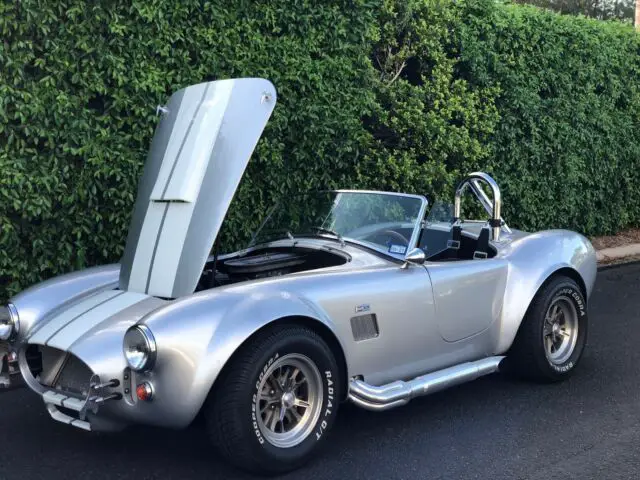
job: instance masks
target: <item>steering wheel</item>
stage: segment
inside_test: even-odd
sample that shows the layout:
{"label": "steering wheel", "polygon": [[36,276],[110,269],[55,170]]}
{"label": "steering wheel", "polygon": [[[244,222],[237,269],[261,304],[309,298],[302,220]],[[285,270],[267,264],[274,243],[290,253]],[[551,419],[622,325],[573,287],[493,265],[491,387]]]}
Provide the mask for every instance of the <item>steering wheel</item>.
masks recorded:
{"label": "steering wheel", "polygon": [[367,236],[366,238],[375,238],[379,236],[385,235],[391,237],[396,240],[402,243],[403,245],[408,247],[409,241],[405,236],[393,230],[389,229],[384,229],[386,230],[377,231]]}

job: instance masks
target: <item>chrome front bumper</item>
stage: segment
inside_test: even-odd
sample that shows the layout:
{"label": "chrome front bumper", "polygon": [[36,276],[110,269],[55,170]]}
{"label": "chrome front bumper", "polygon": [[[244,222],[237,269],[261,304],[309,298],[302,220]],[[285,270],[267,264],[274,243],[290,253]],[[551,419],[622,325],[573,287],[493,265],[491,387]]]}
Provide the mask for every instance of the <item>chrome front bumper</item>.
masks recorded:
{"label": "chrome front bumper", "polygon": [[120,385],[119,380],[115,379],[104,382],[85,365],[79,366],[77,358],[66,352],[59,352],[61,356],[60,360],[50,357],[44,359],[41,349],[27,354],[28,346],[16,352],[10,349],[9,345],[0,345],[0,360],[2,360],[2,369],[0,373],[0,392],[26,386],[41,396],[48,412],[54,420],[85,430],[119,430],[115,423],[97,417],[98,409],[107,402],[122,399],[122,394],[112,390]]}
{"label": "chrome front bumper", "polygon": [[[60,392],[53,390],[46,390],[42,395],[43,400],[50,415],[54,420],[80,428],[88,431],[92,431],[91,424],[87,419],[87,414],[90,413],[96,415],[100,406],[108,401],[121,399],[121,394],[117,393],[108,394],[104,393],[104,389],[118,386],[116,379],[106,383],[101,383],[100,379],[97,375],[93,375],[90,380],[90,386],[89,391],[84,399],[73,396],[69,396]],[[77,413],[77,417],[65,413],[58,407]]]}

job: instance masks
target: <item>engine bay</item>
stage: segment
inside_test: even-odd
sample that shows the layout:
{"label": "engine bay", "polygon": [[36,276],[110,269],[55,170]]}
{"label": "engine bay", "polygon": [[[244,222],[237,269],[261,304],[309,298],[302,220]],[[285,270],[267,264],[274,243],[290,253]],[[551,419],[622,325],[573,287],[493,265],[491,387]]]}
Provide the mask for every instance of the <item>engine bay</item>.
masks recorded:
{"label": "engine bay", "polygon": [[236,255],[222,259],[207,261],[196,290],[200,291],[230,284],[257,279],[279,276],[345,264],[351,259],[345,252],[326,248],[318,249],[295,247],[276,247],[265,249],[259,249],[243,255]]}

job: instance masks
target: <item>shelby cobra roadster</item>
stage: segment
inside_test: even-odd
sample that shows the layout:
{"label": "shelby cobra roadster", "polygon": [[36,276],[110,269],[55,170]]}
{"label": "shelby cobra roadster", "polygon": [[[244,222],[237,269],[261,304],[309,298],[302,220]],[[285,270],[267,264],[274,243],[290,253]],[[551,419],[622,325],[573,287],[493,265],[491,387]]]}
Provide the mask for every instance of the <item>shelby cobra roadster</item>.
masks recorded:
{"label": "shelby cobra roadster", "polygon": [[[242,251],[217,255],[215,244],[229,206],[254,149],[277,101],[273,84],[260,78],[209,81],[173,93],[166,105],[158,107],[159,120],[139,186],[121,263],[77,271],[44,281],[14,296],[0,312],[1,381],[8,389],[24,383],[40,397],[53,420],[89,431],[117,430],[135,423],[175,428],[187,427],[201,411],[215,449],[236,466],[267,475],[298,468],[325,441],[342,401],[350,401],[361,408],[380,411],[403,405],[415,398],[501,370],[548,383],[564,379],[574,371],[584,350],[587,334],[587,304],[597,273],[594,248],[583,235],[562,229],[528,233],[509,228],[501,216],[501,196],[497,183],[485,173],[472,173],[460,182],[452,205],[440,201],[429,208],[425,196],[399,193],[343,190],[293,196],[273,207]],[[462,219],[463,199],[466,212],[487,212],[484,220]]]}

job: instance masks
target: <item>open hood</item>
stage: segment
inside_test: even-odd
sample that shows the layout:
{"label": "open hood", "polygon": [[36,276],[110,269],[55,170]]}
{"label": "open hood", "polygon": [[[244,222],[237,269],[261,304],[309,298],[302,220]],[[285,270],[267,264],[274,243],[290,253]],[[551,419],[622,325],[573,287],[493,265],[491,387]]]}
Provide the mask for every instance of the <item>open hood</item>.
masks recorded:
{"label": "open hood", "polygon": [[193,293],[211,249],[251,155],[272,112],[276,102],[275,87],[268,80],[251,78],[216,81],[190,86],[173,94],[165,107],[159,107],[162,116],[155,132],[139,186],[125,249],[121,264],[120,289],[168,298],[175,298]]}

